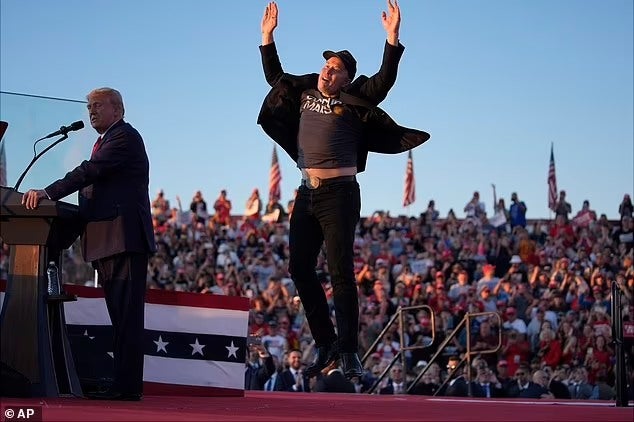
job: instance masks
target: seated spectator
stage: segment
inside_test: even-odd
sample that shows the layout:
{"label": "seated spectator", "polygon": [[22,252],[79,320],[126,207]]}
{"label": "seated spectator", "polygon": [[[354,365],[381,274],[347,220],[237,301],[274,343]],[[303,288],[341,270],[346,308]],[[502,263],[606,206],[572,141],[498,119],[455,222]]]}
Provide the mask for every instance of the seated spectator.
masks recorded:
{"label": "seated spectator", "polygon": [[401,364],[395,363],[390,370],[386,385],[379,390],[379,394],[384,395],[401,395],[406,394],[409,387],[409,383],[405,378],[404,370]]}
{"label": "seated spectator", "polygon": [[477,369],[477,374],[475,380],[471,382],[471,391],[472,397],[495,398],[504,397],[505,393],[502,384],[497,378],[495,374],[486,364],[482,364]]}
{"label": "seated spectator", "polygon": [[615,389],[608,385],[606,381],[607,377],[604,370],[597,375],[596,379],[596,383],[594,387],[591,395],[589,399],[592,400],[614,400],[615,396]]}
{"label": "seated spectator", "polygon": [[587,381],[587,370],[583,367],[577,367],[572,373],[571,377],[571,381],[569,384],[569,390],[571,399],[576,400],[586,400],[590,398],[593,391],[593,387]]}

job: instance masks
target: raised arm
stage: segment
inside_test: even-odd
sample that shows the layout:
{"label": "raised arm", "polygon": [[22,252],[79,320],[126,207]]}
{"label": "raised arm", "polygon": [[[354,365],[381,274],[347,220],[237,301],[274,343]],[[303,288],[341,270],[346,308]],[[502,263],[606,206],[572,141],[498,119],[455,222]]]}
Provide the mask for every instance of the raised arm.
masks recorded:
{"label": "raised arm", "polygon": [[398,64],[405,48],[399,43],[399,33],[401,18],[400,9],[396,0],[387,0],[388,12],[383,11],[381,15],[382,24],[386,32],[387,40],[384,49],[383,59],[379,71],[368,79],[363,80],[360,78],[352,84],[349,91],[352,95],[356,94],[376,105],[383,101],[396,80]]}
{"label": "raised arm", "polygon": [[277,26],[278,8],[276,2],[269,2],[266,7],[262,19],[261,26],[262,44],[260,48],[263,69],[266,80],[269,85],[274,86],[283,74],[283,70],[279,59],[274,41],[273,33]]}
{"label": "raised arm", "polygon": [[277,25],[278,8],[276,2],[269,2],[266,7],[263,16],[261,24],[262,42],[263,46],[270,44],[274,42],[274,38],[273,33]]}
{"label": "raised arm", "polygon": [[382,22],[383,26],[386,31],[387,35],[387,42],[391,45],[397,47],[399,43],[399,31],[401,18],[400,13],[400,9],[396,0],[392,4],[392,0],[388,0],[388,4],[389,16],[384,10],[382,13]]}

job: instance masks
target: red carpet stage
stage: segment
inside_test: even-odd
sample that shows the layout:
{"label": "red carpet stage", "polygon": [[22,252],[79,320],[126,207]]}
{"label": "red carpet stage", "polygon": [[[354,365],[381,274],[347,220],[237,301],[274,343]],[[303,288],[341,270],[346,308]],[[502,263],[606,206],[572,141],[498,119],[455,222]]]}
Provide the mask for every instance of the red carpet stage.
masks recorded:
{"label": "red carpet stage", "polygon": [[463,420],[484,421],[634,421],[634,407],[616,408],[613,402],[569,401],[492,399],[438,398],[418,396],[386,396],[353,394],[299,393],[246,391],[244,397],[194,397],[172,396],[146,396],[142,402],[117,402],[95,401],[73,398],[17,399],[2,398],[2,421],[9,421],[5,414],[8,408],[17,412],[28,407],[41,406],[42,421],[276,421],[334,421],[338,422],[371,421],[459,421]]}

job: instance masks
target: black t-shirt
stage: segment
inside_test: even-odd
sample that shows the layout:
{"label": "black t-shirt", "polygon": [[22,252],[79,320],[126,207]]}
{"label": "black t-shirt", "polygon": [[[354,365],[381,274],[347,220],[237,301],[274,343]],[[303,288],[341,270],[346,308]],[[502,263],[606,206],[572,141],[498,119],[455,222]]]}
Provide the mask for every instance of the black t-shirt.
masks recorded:
{"label": "black t-shirt", "polygon": [[359,116],[339,99],[324,97],[318,90],[308,90],[303,92],[301,97],[300,120],[298,138],[298,168],[328,168],[355,167],[357,163],[357,149],[362,136],[362,124]]}

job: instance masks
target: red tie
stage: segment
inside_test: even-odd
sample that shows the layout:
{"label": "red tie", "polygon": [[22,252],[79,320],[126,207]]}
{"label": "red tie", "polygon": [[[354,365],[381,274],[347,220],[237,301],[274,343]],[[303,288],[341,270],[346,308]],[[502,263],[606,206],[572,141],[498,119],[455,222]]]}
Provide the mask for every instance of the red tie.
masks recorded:
{"label": "red tie", "polygon": [[102,138],[100,135],[97,140],[93,146],[92,152],[91,154],[91,158],[99,148],[101,144]]}

